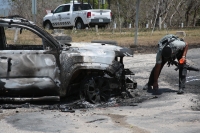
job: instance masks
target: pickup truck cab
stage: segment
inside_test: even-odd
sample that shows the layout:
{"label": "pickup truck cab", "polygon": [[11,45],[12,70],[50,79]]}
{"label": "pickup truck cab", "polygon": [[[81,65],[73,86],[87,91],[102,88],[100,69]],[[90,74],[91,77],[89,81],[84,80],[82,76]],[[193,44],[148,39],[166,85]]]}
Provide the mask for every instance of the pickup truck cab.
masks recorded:
{"label": "pickup truck cab", "polygon": [[84,29],[87,25],[87,27],[96,25],[105,27],[105,26],[111,22],[111,10],[105,9],[92,9],[91,5],[87,3],[79,3],[76,1],[65,4],[63,4],[59,6],[46,15],[43,19],[43,27],[46,29],[61,28],[74,27],[75,25],[76,29]]}
{"label": "pickup truck cab", "polygon": [[124,57],[133,57],[133,51],[129,48],[103,43],[77,42],[62,43],[57,40],[50,34],[33,23],[23,18],[0,18],[0,101],[17,101],[15,102],[46,100],[55,101],[59,101],[60,98],[69,96],[74,93],[79,95],[82,100],[87,100],[93,103],[101,101],[107,101],[114,92],[124,92],[130,89],[134,89],[137,87],[137,83],[134,79],[134,73],[128,69],[125,68],[123,61]]}

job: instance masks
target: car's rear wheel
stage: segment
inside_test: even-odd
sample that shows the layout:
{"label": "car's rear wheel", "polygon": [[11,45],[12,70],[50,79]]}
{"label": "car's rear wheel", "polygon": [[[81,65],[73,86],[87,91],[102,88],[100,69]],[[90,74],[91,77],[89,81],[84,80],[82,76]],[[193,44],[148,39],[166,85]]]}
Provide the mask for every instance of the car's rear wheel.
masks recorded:
{"label": "car's rear wheel", "polygon": [[76,29],[84,29],[85,27],[83,21],[81,19],[77,19],[75,25]]}
{"label": "car's rear wheel", "polygon": [[90,77],[86,79],[82,82],[82,84],[80,90],[80,97],[82,100],[86,100],[90,101],[90,102],[95,104],[96,103],[104,102],[108,101],[108,100],[110,97],[111,90],[110,89],[109,82],[106,78],[102,77]]}

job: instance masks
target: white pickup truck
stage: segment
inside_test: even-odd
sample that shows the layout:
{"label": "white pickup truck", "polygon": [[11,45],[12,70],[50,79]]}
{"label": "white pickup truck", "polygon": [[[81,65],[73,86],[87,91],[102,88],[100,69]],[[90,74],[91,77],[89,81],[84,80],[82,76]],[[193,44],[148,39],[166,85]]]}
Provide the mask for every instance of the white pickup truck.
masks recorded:
{"label": "white pickup truck", "polygon": [[87,27],[96,25],[104,27],[111,22],[111,10],[107,9],[92,9],[91,5],[87,3],[79,3],[76,1],[65,4],[63,4],[59,6],[46,15],[43,19],[43,27],[46,29],[61,28],[74,27],[75,25],[76,29],[84,29],[87,25]]}

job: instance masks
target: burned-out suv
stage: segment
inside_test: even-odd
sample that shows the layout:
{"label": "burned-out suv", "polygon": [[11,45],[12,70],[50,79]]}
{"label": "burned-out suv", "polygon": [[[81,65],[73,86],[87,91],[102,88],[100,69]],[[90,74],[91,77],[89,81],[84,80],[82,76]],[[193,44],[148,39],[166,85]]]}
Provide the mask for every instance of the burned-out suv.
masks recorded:
{"label": "burned-out suv", "polygon": [[137,85],[133,78],[133,73],[129,70],[124,68],[123,59],[124,56],[133,56],[133,51],[128,48],[124,48],[119,46],[102,43],[74,43],[74,42],[62,44],[51,35],[44,30],[29,21],[22,18],[15,19],[1,18],[0,21],[0,100],[9,101],[24,101],[47,100],[51,100],[58,101],[60,98],[65,97],[75,92],[80,95],[80,98],[86,99],[94,103],[99,101],[108,99],[110,97],[110,93],[116,90],[124,91],[128,88],[136,88]]}

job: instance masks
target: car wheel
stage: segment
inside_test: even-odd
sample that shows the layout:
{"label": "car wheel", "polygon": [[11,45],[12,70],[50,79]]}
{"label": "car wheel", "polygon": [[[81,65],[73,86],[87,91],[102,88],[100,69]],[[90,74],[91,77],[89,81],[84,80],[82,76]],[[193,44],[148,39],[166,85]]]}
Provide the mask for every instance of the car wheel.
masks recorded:
{"label": "car wheel", "polygon": [[51,22],[47,21],[44,26],[44,29],[49,30],[53,29]]}
{"label": "car wheel", "polygon": [[83,81],[82,86],[81,84],[80,95],[80,99],[83,100],[88,100],[90,102],[96,104],[94,103],[99,103],[103,101],[104,102],[108,101],[108,100],[110,97],[111,90],[110,89],[109,82],[106,78],[102,77],[90,77]]}
{"label": "car wheel", "polygon": [[83,21],[80,19],[78,19],[75,24],[76,29],[84,29],[85,27]]}
{"label": "car wheel", "polygon": [[116,45],[117,46],[118,45],[116,41],[102,40],[94,40],[90,42],[92,43],[96,43],[107,44]]}

